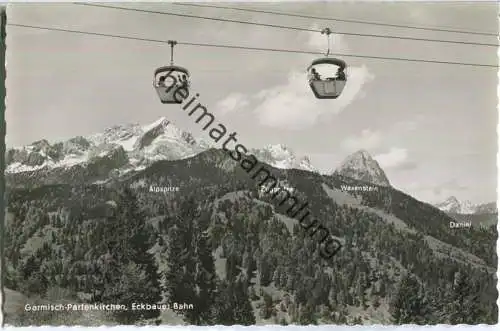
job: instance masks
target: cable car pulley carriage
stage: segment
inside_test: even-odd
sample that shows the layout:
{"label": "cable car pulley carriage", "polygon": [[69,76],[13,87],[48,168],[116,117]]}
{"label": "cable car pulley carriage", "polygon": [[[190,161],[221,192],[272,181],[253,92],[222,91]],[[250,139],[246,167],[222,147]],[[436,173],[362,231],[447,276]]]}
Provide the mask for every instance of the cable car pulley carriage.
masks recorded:
{"label": "cable car pulley carriage", "polygon": [[[321,31],[322,34],[326,34],[328,39],[328,49],[324,58],[315,59],[307,69],[309,76],[309,85],[316,98],[321,99],[335,99],[340,96],[346,84],[347,80],[346,74],[344,72],[347,66],[344,60],[329,57],[330,49],[330,41],[329,37],[332,31],[328,28],[326,28]],[[322,64],[332,65],[338,67],[335,76],[322,79],[314,66]]]}
{"label": "cable car pulley carriage", "polygon": [[[171,58],[170,65],[157,68],[154,73],[154,78],[153,85],[160,99],[161,103],[166,104],[181,104],[184,100],[175,98],[175,94],[178,89],[182,87],[189,91],[190,81],[190,76],[189,71],[185,68],[180,66],[174,65],[173,56],[174,47],[178,42],[169,39],[168,43],[171,47]],[[166,82],[169,77],[171,82]]]}

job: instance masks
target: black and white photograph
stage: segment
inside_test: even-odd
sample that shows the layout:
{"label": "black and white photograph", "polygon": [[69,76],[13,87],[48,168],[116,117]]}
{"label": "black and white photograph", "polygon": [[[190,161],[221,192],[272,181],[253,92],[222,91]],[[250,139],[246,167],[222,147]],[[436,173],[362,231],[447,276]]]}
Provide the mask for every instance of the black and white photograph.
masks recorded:
{"label": "black and white photograph", "polygon": [[375,325],[497,324],[497,164],[498,6],[496,2],[385,2],[338,1],[270,2],[55,3],[15,3],[7,6],[6,51],[5,222],[3,236],[3,312],[6,326],[227,325]]}

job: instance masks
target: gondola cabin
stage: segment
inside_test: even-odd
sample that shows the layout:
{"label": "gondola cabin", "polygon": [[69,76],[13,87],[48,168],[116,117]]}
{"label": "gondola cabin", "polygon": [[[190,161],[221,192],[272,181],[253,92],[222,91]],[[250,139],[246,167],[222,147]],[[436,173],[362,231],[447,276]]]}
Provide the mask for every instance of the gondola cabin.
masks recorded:
{"label": "gondola cabin", "polygon": [[[347,79],[345,72],[346,64],[342,59],[328,58],[315,59],[308,68],[309,85],[316,98],[321,99],[335,99],[339,97],[344,89]],[[334,74],[329,77],[322,77],[318,72],[316,67],[320,65],[324,65],[336,69]]]}
{"label": "gondola cabin", "polygon": [[154,73],[154,80],[153,84],[160,99],[163,104],[180,104],[184,101],[178,92],[176,101],[175,95],[177,90],[182,87],[189,91],[190,81],[189,71],[182,67],[172,65],[168,66],[157,68]]}

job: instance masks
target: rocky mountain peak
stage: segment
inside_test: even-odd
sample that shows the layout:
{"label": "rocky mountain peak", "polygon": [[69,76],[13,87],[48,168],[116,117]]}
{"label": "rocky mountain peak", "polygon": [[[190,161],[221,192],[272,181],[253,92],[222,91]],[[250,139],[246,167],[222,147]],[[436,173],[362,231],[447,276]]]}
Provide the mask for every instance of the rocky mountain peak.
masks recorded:
{"label": "rocky mountain peak", "polygon": [[251,152],[261,161],[269,164],[277,168],[286,169],[298,169],[316,172],[317,171],[310,161],[308,157],[304,156],[299,157],[287,146],[283,144],[276,144],[272,145],[268,145],[261,149],[253,149]]}
{"label": "rocky mountain peak", "polygon": [[340,167],[335,170],[334,174],[340,175],[382,186],[391,186],[389,181],[385,173],[381,168],[377,161],[365,150],[359,150],[350,155],[341,163]]}
{"label": "rocky mountain peak", "polygon": [[[191,157],[214,146],[209,140],[197,139],[191,133],[181,130],[165,117],[161,117],[149,125],[142,125],[135,123],[110,126],[99,133],[86,136],[76,136],[60,142],[51,143],[43,139],[26,146],[9,149],[6,154],[7,160],[7,173],[13,173],[61,168],[68,168],[78,164],[87,164],[110,157],[119,160],[111,164],[119,164],[125,171],[142,168],[160,160],[177,160]],[[303,156],[299,157],[288,147],[282,144],[275,144],[251,151],[260,160],[278,168],[286,169],[293,168],[311,171],[316,171],[307,157]]]}

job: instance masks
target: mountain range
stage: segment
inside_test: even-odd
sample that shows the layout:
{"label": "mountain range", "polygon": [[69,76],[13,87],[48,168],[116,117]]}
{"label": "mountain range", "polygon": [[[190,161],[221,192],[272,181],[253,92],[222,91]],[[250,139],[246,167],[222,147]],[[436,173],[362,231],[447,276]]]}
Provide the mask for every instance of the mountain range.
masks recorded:
{"label": "mountain range", "polygon": [[[320,237],[308,226],[289,216],[286,206],[277,205],[273,196],[264,192],[258,182],[224,152],[177,129],[164,118],[148,126],[133,125],[112,127],[103,133],[51,144],[44,140],[8,152],[6,233],[5,238],[5,277],[7,304],[16,302],[18,307],[10,307],[6,322],[13,325],[56,325],[153,324],[157,322],[165,324],[232,325],[273,324],[496,324],[498,319],[496,280],[496,227],[450,229],[451,216],[392,187],[378,164],[365,150],[353,154],[332,174],[314,172],[307,159],[296,157],[286,146],[278,145],[252,151],[282,185],[293,189],[293,195],[301,201],[307,201],[311,215],[343,245],[341,251],[328,261],[318,254]],[[83,303],[110,303],[155,302],[193,303],[196,309],[140,312],[40,312],[36,314],[24,310],[25,304],[60,302]],[[368,183],[375,189],[368,191],[346,191],[344,187],[362,186]],[[150,187],[175,187],[179,190],[157,192]]]}
{"label": "mountain range", "polygon": [[[46,172],[56,169],[68,169],[77,165],[91,164],[101,160],[106,159],[119,174],[124,174],[130,171],[139,171],[159,160],[173,160],[186,159],[215,146],[210,142],[200,139],[195,139],[192,134],[179,129],[164,117],[148,125],[131,124],[115,126],[108,128],[102,133],[86,136],[78,136],[64,141],[51,144],[46,140],[37,141],[27,146],[8,149],[6,155],[7,173],[16,173],[42,170]],[[296,156],[292,150],[281,144],[266,146],[260,149],[252,149],[251,152],[264,162],[279,168],[293,168],[311,171],[317,171],[311,164],[309,158]]]}
{"label": "mountain range", "polygon": [[[101,172],[106,173],[110,169],[115,177],[120,176],[132,171],[139,171],[159,160],[175,160],[186,159],[215,146],[211,142],[196,138],[191,134],[178,128],[165,117],[161,117],[156,121],[148,125],[132,124],[114,126],[106,129],[101,133],[90,135],[85,137],[79,136],[64,141],[51,144],[46,140],[40,140],[26,146],[8,149],[6,155],[6,173],[30,173],[34,171],[48,174],[52,173],[56,175],[70,171],[71,167],[92,164],[106,163],[105,168]],[[376,160],[365,150],[359,150],[346,158],[332,174],[382,186],[390,187],[391,185],[387,176]],[[307,156],[298,156],[288,147],[282,144],[276,144],[257,149],[251,149],[251,153],[255,155],[261,161],[280,169],[299,169],[314,172],[318,172]],[[456,214],[483,214],[496,212],[496,202],[474,205],[467,201],[459,202],[457,198],[452,196],[445,201],[434,205],[445,212]]]}
{"label": "mountain range", "polygon": [[473,204],[467,200],[463,201],[459,201],[456,197],[452,196],[444,201],[434,205],[439,209],[446,212],[450,213],[459,214],[482,214],[497,213],[497,208],[495,202],[486,203],[482,204]]}
{"label": "mountain range", "polygon": [[458,222],[469,223],[475,227],[482,227],[495,226],[498,221],[498,217],[497,204],[494,202],[482,204],[474,204],[467,200],[463,201],[459,201],[456,197],[452,196],[441,203],[436,204],[435,207],[443,211]]}

